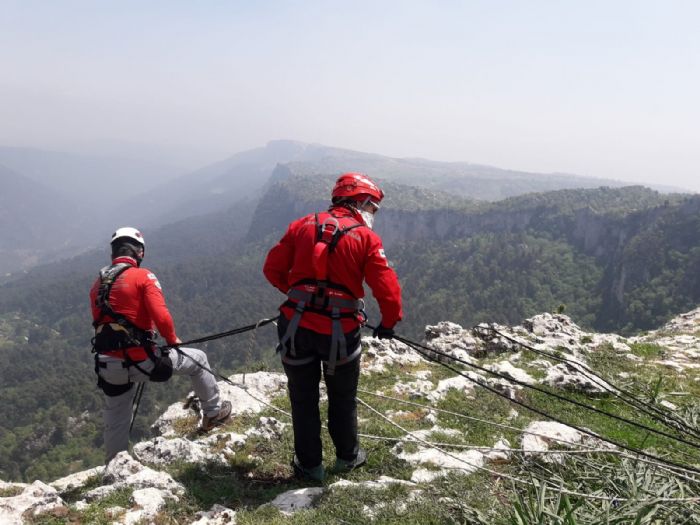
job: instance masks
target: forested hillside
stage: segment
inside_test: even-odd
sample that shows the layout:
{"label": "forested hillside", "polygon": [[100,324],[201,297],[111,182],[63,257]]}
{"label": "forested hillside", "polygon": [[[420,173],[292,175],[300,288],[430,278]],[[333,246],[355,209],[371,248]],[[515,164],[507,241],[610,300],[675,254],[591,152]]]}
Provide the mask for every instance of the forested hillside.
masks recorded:
{"label": "forested hillside", "polygon": [[[377,231],[385,238],[388,256],[403,283],[406,317],[397,330],[412,337],[420,336],[426,324],[448,319],[467,327],[484,320],[516,323],[540,311],[565,310],[579,324],[592,328],[630,332],[655,327],[679,311],[690,310],[700,302],[700,196],[663,195],[640,187],[569,190],[516,197],[494,203],[475,202],[441,192],[389,183],[384,185],[388,195],[376,220]],[[100,394],[95,387],[89,348],[91,335],[87,291],[100,266],[107,263],[107,248],[68,261],[35,269],[23,278],[0,288],[0,397],[8,401],[0,405],[0,479],[47,479],[100,462]],[[238,327],[275,314],[282,296],[264,281],[260,269],[266,252],[293,218],[325,206],[332,177],[290,176],[271,185],[258,203],[248,201],[232,205],[230,209],[145,232],[148,242],[146,265],[159,275],[182,340]],[[212,364],[223,371],[274,366],[274,329],[268,325],[254,339],[248,335],[211,343],[206,347]],[[135,429],[135,438],[146,435],[154,414],[187,390],[183,380],[166,385],[149,385]],[[369,300],[370,322],[377,322],[376,306]]]}
{"label": "forested hillside", "polygon": [[[271,184],[295,176],[363,170],[384,181],[396,181],[465,198],[493,200],[529,192],[578,187],[588,188],[600,185],[621,186],[618,181],[568,175],[521,172],[465,163],[451,163],[414,159],[402,159],[315,144],[286,140],[274,140],[261,147],[250,149],[184,174],[183,168],[144,161],[17,148],[0,147],[0,179],[4,192],[0,198],[0,281],[5,280],[3,275],[67,257],[77,249],[84,250],[94,249],[105,230],[113,229],[112,216],[129,217],[131,222],[147,230],[185,221],[209,220],[212,214],[227,214],[233,209],[254,204]],[[103,183],[111,182],[108,191],[98,195],[92,182],[97,175]]]}

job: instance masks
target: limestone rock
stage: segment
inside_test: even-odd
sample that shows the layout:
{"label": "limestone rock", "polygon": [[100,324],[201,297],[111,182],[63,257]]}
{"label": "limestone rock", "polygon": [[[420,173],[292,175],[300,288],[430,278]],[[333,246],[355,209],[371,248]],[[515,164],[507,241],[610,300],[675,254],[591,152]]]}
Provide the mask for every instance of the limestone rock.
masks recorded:
{"label": "limestone rock", "polygon": [[590,395],[600,396],[608,393],[601,384],[607,386],[610,390],[612,387],[600,379],[584,374],[582,370],[577,370],[574,366],[563,363],[560,363],[548,369],[545,383],[558,388],[571,391],[580,392]]}
{"label": "limestone rock", "polygon": [[133,448],[133,453],[138,460],[143,462],[160,465],[168,465],[175,462],[180,461],[191,463],[205,463],[211,461],[223,463],[225,459],[218,455],[211,454],[205,445],[199,442],[181,438],[167,439],[163,437],[156,437],[154,439],[136,444]]}
{"label": "limestone rock", "polygon": [[502,361],[495,364],[486,366],[487,369],[529,385],[535,384],[536,380],[522,369],[515,367],[508,361]]}
{"label": "limestone rock", "polygon": [[489,463],[495,464],[499,464],[508,463],[511,459],[511,452],[507,449],[511,449],[511,445],[507,439],[501,439],[494,444],[494,450],[487,452],[484,456],[485,461]]}
{"label": "limestone rock", "polygon": [[[250,374],[234,374],[228,378],[237,386],[224,382],[218,382],[221,398],[230,401],[232,405],[232,417],[245,413],[259,413],[266,407],[262,402],[268,403],[271,398],[284,393],[286,388],[286,377],[283,373],[258,372]],[[191,417],[191,411],[185,409],[181,403],[175,403],[169,407],[163,415],[151,427],[156,433],[166,437],[176,436],[173,423],[179,419]]]}
{"label": "limestone rock", "polygon": [[408,486],[415,486],[415,483],[405,480],[401,480],[385,476],[381,476],[376,480],[370,480],[359,482],[355,482],[343,479],[329,485],[329,490],[333,490],[341,488],[352,487],[361,487],[371,489],[381,489],[393,484],[396,484]]}
{"label": "limestone rock", "polygon": [[132,497],[137,508],[128,511],[123,518],[124,525],[135,525],[141,522],[154,518],[157,514],[165,505],[167,499],[173,499],[177,500],[178,498],[169,492],[150,487],[133,491]]}
{"label": "limestone rock", "polygon": [[5,484],[17,487],[17,490],[22,490],[19,494],[12,496],[0,498],[0,522],[4,525],[24,524],[23,515],[28,514],[33,516],[44,513],[55,511],[65,507],[65,504],[59,495],[56,489],[38,480],[31,484]]}
{"label": "limestone rock", "polygon": [[128,452],[122,451],[105,467],[104,480],[107,484],[90,491],[84,495],[86,500],[90,501],[102,498],[119,488],[128,487],[138,490],[145,488],[155,488],[176,495],[184,494],[184,487],[165,472],[153,470],[143,465],[131,457]]}
{"label": "limestone rock", "polygon": [[381,339],[370,337],[362,338],[362,343],[365,348],[364,354],[361,363],[361,369],[363,374],[379,373],[385,372],[387,366],[396,364],[417,365],[426,361],[415,351],[404,344],[393,339]]}
{"label": "limestone rock", "polygon": [[[475,387],[474,382],[462,376],[457,376],[439,381],[438,386],[428,395],[428,399],[434,402],[444,397],[450,389],[455,389],[467,393],[471,393]],[[472,372],[467,372],[467,375],[478,381],[478,380],[485,381],[482,377]]]}
{"label": "limestone rock", "polygon": [[59,493],[63,493],[84,486],[89,479],[96,476],[102,476],[105,468],[104,466],[99,466],[84,471],[78,472],[56,480],[50,483],[51,486],[56,489]]}
{"label": "limestone rock", "polygon": [[267,505],[271,505],[279,510],[283,515],[291,515],[300,510],[313,507],[315,503],[325,490],[321,487],[310,487],[308,488],[296,489],[285,492],[279,495]]}
{"label": "limestone rock", "polygon": [[412,464],[419,465],[429,465],[440,468],[437,470],[432,470],[420,469],[412,474],[411,481],[416,482],[420,482],[429,481],[437,477],[445,475],[449,472],[459,471],[467,474],[473,472],[484,465],[484,457],[482,453],[475,450],[470,450],[448,454],[432,448],[420,447],[417,452],[410,453],[403,450],[403,444],[399,443],[391,450],[396,456]]}
{"label": "limestone rock", "polygon": [[598,448],[608,448],[613,449],[616,448],[602,441],[592,437],[566,425],[551,421],[533,421],[524,430],[521,444],[526,456],[540,455],[542,461],[549,462],[563,462],[563,455],[559,454],[537,454],[548,451],[551,444],[561,448],[561,446],[582,444]]}
{"label": "limestone rock", "polygon": [[400,395],[405,395],[411,398],[418,398],[426,395],[433,390],[433,385],[431,381],[418,379],[418,380],[408,383],[396,383],[393,388],[393,393]]}
{"label": "limestone rock", "polygon": [[214,504],[208,512],[200,511],[197,515],[198,519],[189,525],[235,525],[236,521],[236,512],[228,508],[218,504]]}
{"label": "limestone rock", "polygon": [[448,322],[441,322],[436,325],[428,325],[425,330],[427,346],[438,351],[434,356],[439,362],[445,362],[449,360],[442,353],[465,361],[472,362],[474,356],[481,355],[483,346],[479,340],[472,336],[471,331],[463,329],[459,324]]}
{"label": "limestone rock", "polygon": [[288,424],[282,422],[273,417],[260,417],[257,425],[255,429],[251,429],[246,432],[246,436],[256,436],[268,440],[280,438]]}
{"label": "limestone rock", "polygon": [[215,433],[197,441],[212,449],[221,451],[219,453],[225,457],[235,454],[235,451],[238,450],[244,446],[249,436],[232,432],[227,432],[223,433]]}

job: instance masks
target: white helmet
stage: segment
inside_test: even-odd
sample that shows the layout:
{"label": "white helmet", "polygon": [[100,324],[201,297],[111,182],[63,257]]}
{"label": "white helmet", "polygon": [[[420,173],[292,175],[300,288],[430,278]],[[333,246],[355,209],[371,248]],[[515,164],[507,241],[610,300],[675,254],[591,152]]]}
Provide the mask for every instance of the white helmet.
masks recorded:
{"label": "white helmet", "polygon": [[145,241],[140,231],[135,228],[131,227],[121,227],[115,231],[112,235],[110,243],[114,243],[118,239],[127,238],[135,241],[141,245],[145,248]]}

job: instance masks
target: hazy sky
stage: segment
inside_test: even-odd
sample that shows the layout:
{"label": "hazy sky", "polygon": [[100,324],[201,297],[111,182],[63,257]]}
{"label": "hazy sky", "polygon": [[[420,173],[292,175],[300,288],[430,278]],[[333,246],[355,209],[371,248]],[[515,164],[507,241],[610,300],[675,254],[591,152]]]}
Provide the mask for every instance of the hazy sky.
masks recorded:
{"label": "hazy sky", "polygon": [[443,1],[146,1],[70,1],[0,0],[0,144],[74,149],[110,139],[178,148],[205,163],[280,137],[390,155],[467,161],[529,171],[554,171],[683,186],[700,192],[700,1]]}

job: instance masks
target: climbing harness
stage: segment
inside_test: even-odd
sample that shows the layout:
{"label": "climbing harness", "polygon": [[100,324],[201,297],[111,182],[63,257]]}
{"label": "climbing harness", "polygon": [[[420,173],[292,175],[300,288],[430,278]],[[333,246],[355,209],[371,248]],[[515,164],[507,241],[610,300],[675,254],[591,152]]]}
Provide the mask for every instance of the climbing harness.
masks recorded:
{"label": "climbing harness", "polygon": [[[133,366],[154,382],[165,382],[172,376],[172,366],[169,359],[165,359],[168,354],[167,349],[161,351],[159,356],[154,352],[155,344],[155,335],[153,331],[140,329],[122,314],[115,311],[109,302],[109,298],[112,287],[118,278],[133,265],[126,263],[117,263],[100,270],[100,284],[95,302],[100,311],[100,317],[94,321],[95,335],[92,341],[92,350],[95,355],[95,368],[98,378],[97,386],[108,396],[118,396],[130,390],[133,386],[133,382],[117,385],[106,382],[99,373],[99,368],[107,368],[107,363],[99,360],[99,355],[114,351],[121,350],[122,367],[126,368]],[[128,349],[136,347],[143,348],[147,356],[155,364],[150,373],[139,366],[140,361],[133,361],[129,355]],[[114,320],[109,322],[103,322],[106,316]]]}
{"label": "climbing harness", "polygon": [[293,284],[287,295],[288,299],[283,305],[295,309],[293,314],[277,348],[284,364],[295,366],[311,363],[318,357],[314,355],[298,358],[295,346],[295,336],[304,312],[310,312],[326,316],[331,318],[331,338],[328,361],[327,374],[332,376],[337,365],[348,363],[359,357],[361,350],[360,344],[348,354],[346,339],[342,326],[341,318],[354,318],[362,325],[366,320],[363,300],[355,298],[351,291],[344,286],[328,280],[328,259],[340,241],[349,231],[366,225],[359,222],[341,228],[338,218],[329,212],[328,216],[320,223],[318,213],[314,214],[315,242],[312,258],[314,278],[301,280]]}

